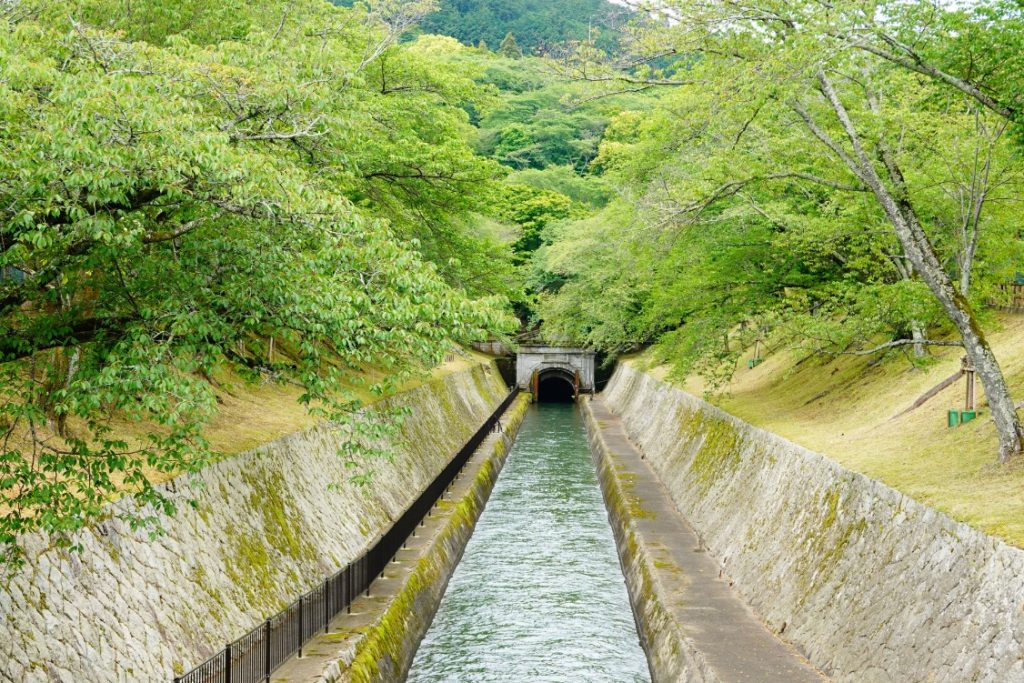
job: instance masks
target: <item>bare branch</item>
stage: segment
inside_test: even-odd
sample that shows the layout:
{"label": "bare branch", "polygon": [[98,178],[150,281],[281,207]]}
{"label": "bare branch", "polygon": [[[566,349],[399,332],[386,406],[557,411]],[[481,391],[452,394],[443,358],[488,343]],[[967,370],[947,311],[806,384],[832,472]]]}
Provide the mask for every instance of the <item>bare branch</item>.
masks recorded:
{"label": "bare branch", "polygon": [[933,340],[919,339],[901,339],[887,342],[867,350],[857,351],[824,352],[833,355],[848,355],[861,356],[872,355],[889,349],[913,345],[947,347],[964,347],[963,341]]}
{"label": "bare branch", "polygon": [[799,115],[813,135],[828,148],[864,183],[865,179],[863,171],[859,163],[852,159],[843,147],[823,129],[817,123],[803,105],[798,101],[793,100],[790,104],[791,108]]}

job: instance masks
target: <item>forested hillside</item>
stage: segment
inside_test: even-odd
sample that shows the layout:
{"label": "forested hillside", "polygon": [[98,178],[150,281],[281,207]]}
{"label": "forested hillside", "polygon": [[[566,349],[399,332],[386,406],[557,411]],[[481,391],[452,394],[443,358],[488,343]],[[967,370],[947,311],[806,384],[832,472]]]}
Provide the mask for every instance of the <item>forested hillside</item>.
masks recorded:
{"label": "forested hillside", "polygon": [[1020,452],[1024,431],[1002,369],[985,336],[993,303],[1007,303],[1008,286],[1024,267],[1019,205],[1024,183],[1019,123],[1024,84],[1019,66],[1024,28],[1018,4],[997,1],[958,6],[918,2],[818,4],[752,0],[738,3],[671,2],[673,22],[637,21],[624,54],[582,47],[564,69],[567,78],[592,84],[594,96],[614,91],[649,93],[649,109],[621,110],[609,123],[591,168],[616,190],[614,200],[598,214],[552,228],[535,264],[561,285],[544,290],[539,311],[549,337],[583,340],[597,348],[627,350],[653,343],[682,377],[695,370],[724,381],[737,369],[736,359],[760,340],[778,348],[799,348],[811,359],[856,354],[906,357],[909,362],[928,364],[931,348],[961,347],[984,389],[1004,460]]}
{"label": "forested hillside", "polygon": [[494,50],[499,49],[508,34],[512,34],[520,50],[527,54],[545,54],[570,41],[583,41],[594,35],[603,47],[614,43],[614,37],[606,28],[618,25],[624,12],[623,8],[615,6],[605,0],[563,0],[556,2],[541,0],[441,0],[439,11],[428,15],[422,23],[422,31],[452,36],[464,43],[472,45],[484,44]]}
{"label": "forested hillside", "polygon": [[[964,354],[982,384],[1000,460],[1016,458],[1023,438],[1014,389],[987,339],[1024,263],[1021,233],[1024,18],[1017,3],[1001,0],[946,6],[922,1],[830,4],[761,0],[661,3],[673,17],[636,13],[620,31],[593,30],[612,7],[596,0],[567,2],[390,0],[340,7],[322,0],[214,3],[192,0],[5,0],[0,9],[0,545],[31,529],[72,532],[99,514],[110,497],[129,492],[167,511],[152,483],[160,476],[198,469],[217,456],[204,431],[218,411],[219,373],[292,390],[315,418],[345,421],[367,393],[379,393],[438,363],[457,343],[536,334],[616,355],[646,348],[680,377],[702,374],[710,391],[727,384],[755,348],[797,353],[804,363],[859,355],[888,367],[927,368],[940,347]],[[129,436],[116,426],[146,425]]]}

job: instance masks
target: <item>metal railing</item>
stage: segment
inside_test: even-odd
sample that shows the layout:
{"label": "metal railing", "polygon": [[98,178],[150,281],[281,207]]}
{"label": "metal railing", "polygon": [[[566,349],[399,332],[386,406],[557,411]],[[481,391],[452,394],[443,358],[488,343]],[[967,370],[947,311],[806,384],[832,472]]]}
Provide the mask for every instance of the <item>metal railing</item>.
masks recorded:
{"label": "metal railing", "polygon": [[364,554],[252,630],[188,673],[174,678],[174,683],[264,683],[269,681],[272,673],[294,654],[301,656],[303,645],[320,632],[327,632],[330,621],[344,610],[350,610],[355,597],[364,592],[368,595],[372,582],[380,575],[457,477],[468,461],[490,433],[503,430],[499,419],[519,392],[515,387],[493,413],[452,459],[444,469],[394,523]]}

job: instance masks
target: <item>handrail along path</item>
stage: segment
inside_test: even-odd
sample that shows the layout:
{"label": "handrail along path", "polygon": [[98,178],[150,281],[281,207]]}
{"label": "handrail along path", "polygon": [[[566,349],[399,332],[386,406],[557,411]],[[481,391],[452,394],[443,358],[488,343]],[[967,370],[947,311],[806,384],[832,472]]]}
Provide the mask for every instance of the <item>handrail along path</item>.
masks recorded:
{"label": "handrail along path", "polygon": [[365,553],[256,627],[186,674],[173,678],[174,683],[268,683],[272,673],[294,654],[301,654],[303,645],[320,632],[325,632],[332,619],[346,609],[350,610],[352,601],[361,593],[369,594],[370,584],[379,577],[420,523],[428,514],[490,433],[501,430],[500,418],[518,395],[519,389],[514,387],[503,401],[430,484],[394,523]]}

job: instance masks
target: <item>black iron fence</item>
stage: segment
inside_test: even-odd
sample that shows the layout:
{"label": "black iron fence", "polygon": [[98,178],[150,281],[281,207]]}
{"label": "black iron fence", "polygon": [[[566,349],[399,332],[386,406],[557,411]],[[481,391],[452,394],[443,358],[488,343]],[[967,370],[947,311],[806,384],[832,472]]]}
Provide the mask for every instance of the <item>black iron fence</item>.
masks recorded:
{"label": "black iron fence", "polygon": [[502,429],[500,418],[519,392],[515,388],[426,489],[364,555],[355,560],[259,626],[240,638],[230,643],[221,651],[191,671],[174,679],[174,683],[266,683],[276,669],[294,654],[301,654],[302,646],[315,635],[326,631],[331,620],[344,610],[349,609],[355,597],[364,592],[368,595],[373,580],[380,576],[402,546],[457,477],[465,465],[489,434]]}

